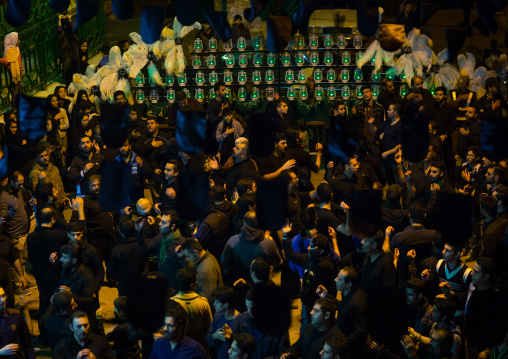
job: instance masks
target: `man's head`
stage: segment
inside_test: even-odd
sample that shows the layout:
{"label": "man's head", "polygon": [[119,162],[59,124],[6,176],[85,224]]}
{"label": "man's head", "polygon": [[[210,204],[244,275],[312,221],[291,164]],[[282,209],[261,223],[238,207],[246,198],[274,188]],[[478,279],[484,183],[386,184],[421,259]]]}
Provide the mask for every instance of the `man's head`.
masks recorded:
{"label": "man's head", "polygon": [[130,156],[131,151],[131,147],[130,140],[127,138],[122,146],[119,150],[121,156],[126,157]]}
{"label": "man's head", "polygon": [[181,306],[177,306],[177,307],[170,309],[166,314],[164,319],[163,332],[165,339],[173,342],[177,342],[183,337],[185,328],[188,322],[188,318],[187,313]]}
{"label": "man's head", "polygon": [[191,239],[187,239],[182,245],[182,247],[183,253],[186,259],[194,263],[196,263],[201,257],[204,253],[203,247],[201,245],[197,240]]}
{"label": "man's head", "polygon": [[336,279],[335,279],[337,291],[346,292],[344,291],[356,290],[358,283],[358,273],[354,268],[346,266],[340,271]]}
{"label": "man's head", "polygon": [[193,267],[186,267],[179,269],[176,276],[178,285],[180,290],[184,292],[193,291],[196,289],[198,281],[198,275],[197,270]]}
{"label": "man's head", "polygon": [[489,195],[485,193],[482,193],[480,197],[480,213],[483,219],[490,219],[488,220],[495,218],[497,214],[497,202],[494,196]]}
{"label": "man's head", "polygon": [[58,195],[58,191],[52,182],[40,182],[37,186],[37,197],[41,204],[48,203],[52,203],[56,202]]}
{"label": "man's head", "polygon": [[504,182],[504,168],[498,165],[493,165],[488,168],[486,173],[485,174],[485,180],[487,184],[490,184],[496,186],[499,184]]}
{"label": "man's head", "polygon": [[432,314],[432,321],[437,322],[451,322],[455,316],[455,312],[458,306],[451,300],[447,299],[437,296],[435,299]]}
{"label": "man's head", "polygon": [[159,224],[159,229],[160,233],[164,235],[168,235],[173,232],[177,230],[178,228],[179,217],[177,212],[173,210],[172,210],[164,212],[161,216],[161,220]]}
{"label": "man's head", "polygon": [[286,150],[287,144],[286,137],[284,133],[280,133],[278,132],[276,133],[275,152],[279,153],[277,154],[281,154],[285,153],[285,148]]}
{"label": "man's head", "polygon": [[269,282],[270,270],[270,266],[267,261],[262,258],[259,257],[254,259],[251,263],[250,268],[250,272],[251,278],[255,281],[261,281],[265,283]]}
{"label": "man's head", "polygon": [[446,165],[441,161],[433,161],[430,167],[429,175],[430,173],[430,178],[432,183],[437,183],[442,181],[444,177],[446,168]]}
{"label": "man's head", "polygon": [[465,117],[467,121],[473,121],[477,116],[476,112],[476,108],[473,106],[469,106],[465,108],[467,109],[466,110]]}
{"label": "man's head", "polygon": [[396,207],[401,205],[402,191],[402,187],[398,184],[391,184],[393,185],[389,185],[386,191],[386,198],[390,205],[395,206],[397,206]]}
{"label": "man's head", "polygon": [[414,76],[411,80],[411,85],[414,91],[418,93],[422,91],[423,87],[423,82],[422,78],[418,76]]}
{"label": "man's head", "polygon": [[470,167],[472,167],[476,166],[476,164],[480,162],[481,158],[481,151],[479,146],[470,146],[468,149],[467,155],[466,156],[467,162]]}
{"label": "man's head", "polygon": [[226,286],[222,286],[216,288],[212,293],[212,298],[214,298],[213,305],[215,309],[216,313],[222,313],[228,308],[235,309],[235,293],[232,287]]}
{"label": "man's head", "polygon": [[229,107],[227,107],[222,110],[222,114],[223,118],[227,123],[231,123],[233,119],[233,110]]}
{"label": "man's head", "polygon": [[485,83],[485,89],[490,93],[493,95],[495,95],[499,93],[500,91],[500,84],[496,77],[490,77],[492,78],[488,78]]}
{"label": "man's head", "polygon": [[288,194],[292,192],[294,190],[298,188],[299,179],[298,178],[296,174],[293,170],[284,170],[280,173],[279,177],[283,180],[288,184]]}
{"label": "man's head", "polygon": [[175,93],[175,100],[179,108],[185,108],[187,105],[188,107],[188,100],[187,96],[184,91],[180,90]]}
{"label": "man's head", "polygon": [[423,293],[425,289],[425,284],[421,279],[417,278],[411,278],[406,284],[406,305],[413,307],[418,307],[423,297]]}
{"label": "man's head", "polygon": [[319,184],[316,190],[317,192],[317,198],[321,204],[325,204],[330,203],[333,197],[333,191],[331,185],[325,182],[324,182],[320,184]]}
{"label": "man's head", "polygon": [[278,114],[281,115],[286,115],[288,112],[289,107],[285,101],[281,99],[278,99],[274,104],[274,105]]}
{"label": "man's head", "polygon": [[70,243],[75,244],[79,246],[83,243],[84,233],[84,228],[83,224],[77,221],[69,222],[67,235],[70,241]]}
{"label": "man's head", "polygon": [[88,335],[90,330],[90,326],[88,316],[85,312],[77,311],[71,315],[70,324],[70,328],[76,341],[79,343],[85,342],[88,338]]}
{"label": "man's head", "polygon": [[390,105],[387,112],[388,118],[393,119],[400,117],[400,115],[401,105],[398,103],[392,103],[394,104],[390,104]]}
{"label": "man's head", "polygon": [[363,95],[363,98],[365,102],[370,102],[373,96],[373,94],[372,87],[369,85],[365,85],[361,87],[361,91]]}
{"label": "man's head", "polygon": [[384,241],[384,234],[379,230],[374,236],[367,238],[363,239],[361,243],[362,243],[362,250],[368,255],[370,255],[380,251],[382,251],[382,245]]}
{"label": "man's head", "polygon": [[508,186],[501,184],[495,188],[495,189],[492,195],[496,199],[497,203],[497,208],[499,213],[505,211],[508,207]]}
{"label": "man's head", "polygon": [[40,211],[39,216],[39,220],[41,225],[45,225],[48,226],[53,227],[56,221],[56,212],[54,208],[50,206],[44,206]]}
{"label": "man's head", "polygon": [[238,195],[241,197],[243,194],[248,193],[256,193],[256,185],[253,179],[251,178],[243,178],[238,181],[236,188],[237,188]]}
{"label": "man's head", "polygon": [[128,40],[120,40],[118,43],[118,47],[119,47],[122,53],[128,50],[129,49],[131,44],[130,43]]}
{"label": "man's head", "polygon": [[392,80],[384,79],[383,82],[383,89],[387,92],[391,94],[393,94],[395,90],[394,82]]}
{"label": "man's head", "polygon": [[92,147],[92,143],[90,137],[88,136],[82,136],[80,139],[80,146],[79,144],[80,149],[85,155],[89,155],[91,151]]}
{"label": "man's head", "polygon": [[347,342],[344,337],[331,337],[326,340],[323,350],[319,353],[321,359],[342,359],[346,357]]}
{"label": "man's head", "polygon": [[136,232],[134,221],[131,218],[127,217],[122,217],[119,221],[118,227],[120,235],[123,237],[125,237],[129,238],[134,236]]}
{"label": "man's head", "polygon": [[451,262],[457,260],[461,261],[460,260],[460,255],[462,251],[462,247],[458,245],[453,245],[449,243],[446,243],[442,252],[443,256],[443,260],[446,262]]}
{"label": "man's head", "polygon": [[49,156],[50,158],[49,152],[50,144],[47,142],[39,142],[36,147],[36,161],[39,165],[44,167],[48,165],[49,163]]}
{"label": "man's head", "polygon": [[128,117],[131,122],[135,122],[138,118],[138,111],[137,109],[133,107],[134,108],[130,108]]}
{"label": "man's head", "polygon": [[220,100],[224,99],[224,98],[226,94],[226,86],[224,82],[220,81],[214,84],[214,90],[217,98]]}
{"label": "man's head", "polygon": [[411,223],[418,224],[422,224],[426,215],[425,209],[421,203],[414,201],[409,207],[409,214],[411,222]]}
{"label": "man's head", "polygon": [[3,287],[0,286],[0,311],[2,311],[7,308],[7,303],[8,297]]}
{"label": "man's head", "polygon": [[454,355],[451,353],[454,343],[454,338],[453,334],[450,329],[446,328],[437,328],[432,331],[431,338],[432,351],[435,357],[444,358],[452,357]]}
{"label": "man's head", "polygon": [[252,355],[256,347],[256,341],[254,336],[250,334],[246,333],[237,333],[239,334],[234,334],[233,341],[230,348],[228,352],[229,356],[229,359],[248,359],[252,358]]}
{"label": "man's head", "polygon": [[171,160],[166,163],[164,171],[164,176],[165,180],[169,183],[171,182],[178,176],[179,172],[179,165],[178,161],[174,160]]}
{"label": "man's head", "polygon": [[59,291],[52,296],[50,301],[56,313],[70,315],[76,310],[77,304],[72,296],[72,294],[66,291]]}
{"label": "man's head", "polygon": [[127,315],[128,297],[126,296],[120,296],[114,300],[114,312],[120,320],[121,319],[127,319]]}
{"label": "man's head", "polygon": [[356,157],[352,157],[351,159],[350,157],[349,163],[345,164],[344,168],[344,172],[347,177],[350,178],[355,174],[357,173],[360,167],[360,163]]}
{"label": "man's head", "polygon": [[118,90],[119,91],[115,91],[114,96],[115,103],[119,105],[125,105],[127,102],[126,97],[124,91]]}
{"label": "man's head", "polygon": [[17,171],[14,171],[10,177],[10,184],[14,192],[18,192],[20,189],[24,187],[24,177],[21,172]]}
{"label": "man's head", "polygon": [[495,270],[495,263],[491,258],[487,257],[481,257],[477,259],[477,260],[473,268],[472,278],[472,282],[475,287],[483,289],[490,287],[494,283],[496,279]]}
{"label": "man's head", "polygon": [[62,263],[62,268],[69,270],[80,265],[82,260],[82,251],[81,247],[76,244],[70,243],[62,247],[61,252],[60,262]]}
{"label": "man's head", "polygon": [[315,327],[321,329],[327,327],[331,327],[335,320],[336,305],[331,299],[325,298],[320,298],[315,301],[315,303],[311,312],[311,323]]}
{"label": "man's head", "polygon": [[346,107],[343,101],[339,100],[335,101],[332,108],[333,109],[337,116],[343,117],[346,116]]}
{"label": "man's head", "polygon": [[89,179],[89,188],[92,194],[97,195],[98,195],[100,191],[101,179],[100,175],[91,175]]}
{"label": "man's head", "polygon": [[238,14],[234,16],[234,20],[235,24],[239,26],[240,25],[242,24],[242,16]]}
{"label": "man's head", "polygon": [[241,137],[235,140],[235,146],[233,149],[233,158],[235,162],[236,163],[240,162],[247,158],[248,156],[249,145],[249,141],[246,137]]}
{"label": "man's head", "polygon": [[147,126],[147,130],[149,134],[154,135],[156,132],[157,134],[159,124],[158,123],[158,118],[154,117],[149,117],[147,120],[146,124]]}
{"label": "man's head", "polygon": [[136,206],[136,211],[139,217],[140,215],[141,217],[150,215],[150,212],[152,207],[149,200],[145,198],[141,198],[137,201]]}
{"label": "man's head", "polygon": [[435,98],[438,103],[442,103],[442,102],[446,101],[447,95],[447,91],[445,87],[444,86],[440,86],[436,88],[435,93]]}

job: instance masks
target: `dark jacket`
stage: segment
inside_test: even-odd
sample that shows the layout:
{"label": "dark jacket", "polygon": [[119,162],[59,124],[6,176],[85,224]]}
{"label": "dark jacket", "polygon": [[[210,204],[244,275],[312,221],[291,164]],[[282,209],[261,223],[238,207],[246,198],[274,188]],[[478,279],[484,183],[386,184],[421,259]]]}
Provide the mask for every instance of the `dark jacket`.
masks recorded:
{"label": "dark jacket", "polygon": [[[103,156],[92,151],[92,156],[90,159],[85,155],[83,153],[75,157],[71,162],[69,170],[66,177],[70,184],[79,185],[81,190],[81,194],[89,194],[88,181],[91,176],[98,173],[103,161]],[[90,163],[94,164],[93,168],[86,173],[86,174],[82,172],[86,164]]]}
{"label": "dark jacket", "polygon": [[0,348],[10,344],[19,344],[19,349],[16,354],[8,355],[9,358],[30,359],[35,359],[36,356],[31,336],[24,318],[18,310],[14,309],[7,309],[7,308],[0,313],[0,321],[2,330],[2,334],[0,336]]}
{"label": "dark jacket", "polygon": [[94,354],[96,358],[107,359],[115,359],[115,356],[111,347],[107,341],[102,337],[92,333],[88,333],[88,340],[83,348],[72,335],[60,341],[55,348],[53,354],[53,358],[58,359],[75,359],[80,351],[84,349],[89,349]]}
{"label": "dark jacket", "polygon": [[95,312],[92,310],[94,298],[94,294],[96,290],[95,285],[95,279],[91,271],[81,264],[72,272],[69,270],[63,270],[61,271],[59,286],[66,286],[70,288],[73,297],[77,305],[77,310],[83,311],[87,313]]}

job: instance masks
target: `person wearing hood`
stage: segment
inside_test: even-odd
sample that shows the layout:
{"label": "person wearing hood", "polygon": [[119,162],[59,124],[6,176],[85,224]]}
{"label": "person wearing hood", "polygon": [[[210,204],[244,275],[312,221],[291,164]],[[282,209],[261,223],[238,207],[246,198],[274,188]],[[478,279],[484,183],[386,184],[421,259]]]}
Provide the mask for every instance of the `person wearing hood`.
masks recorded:
{"label": "person wearing hood", "polygon": [[22,64],[19,46],[20,41],[18,32],[12,32],[7,34],[4,40],[4,53],[3,58],[0,58],[0,64],[7,66],[11,82],[11,97],[12,109],[16,108],[19,98],[19,94],[21,90],[21,81],[24,70]]}
{"label": "person wearing hood", "polygon": [[232,26],[232,38],[233,46],[236,46],[238,39],[241,37],[245,38],[245,40],[251,40],[251,34],[248,28],[243,24],[242,20],[242,16],[238,14],[234,16],[234,23]]}
{"label": "person wearing hood", "polygon": [[244,217],[244,225],[241,230],[240,234],[232,236],[227,242],[221,257],[221,261],[224,267],[224,274],[226,283],[232,284],[236,281],[241,278],[251,282],[250,269],[251,264],[254,259],[259,257],[265,259],[270,265],[275,266],[281,264],[281,258],[277,248],[275,242],[264,235],[264,231],[258,228],[256,213],[254,210],[249,210]]}

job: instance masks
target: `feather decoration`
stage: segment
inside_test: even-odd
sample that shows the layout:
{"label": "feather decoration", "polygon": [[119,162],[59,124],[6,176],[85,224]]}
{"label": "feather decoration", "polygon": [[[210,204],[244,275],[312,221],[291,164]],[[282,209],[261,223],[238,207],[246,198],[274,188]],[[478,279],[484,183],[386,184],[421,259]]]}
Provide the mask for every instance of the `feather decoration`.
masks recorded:
{"label": "feather decoration", "polygon": [[133,32],[129,35],[135,44],[130,47],[125,54],[125,58],[130,66],[129,77],[135,78],[140,71],[148,64],[148,73],[150,82],[154,82],[160,85],[163,85],[159,71],[154,61],[159,60],[165,55],[161,50],[161,46],[160,41],[150,44],[145,43],[142,38],[138,33]]}
{"label": "feather decoration", "polygon": [[467,55],[459,54],[457,58],[461,75],[469,77],[470,81],[469,89],[474,92],[478,92],[483,86],[484,88],[487,73],[487,69],[483,66],[479,67],[475,70],[476,62],[474,56],[470,53],[465,53]]}
{"label": "feather decoration", "polygon": [[424,87],[428,89],[432,87],[436,88],[440,86],[444,86],[448,90],[454,89],[460,76],[459,71],[453,66],[447,63],[448,59],[448,50],[444,48],[437,56],[433,57],[433,63],[431,67],[427,71],[427,76],[424,82]]}
{"label": "feather decoration", "polygon": [[167,74],[174,74],[181,75],[185,69],[185,59],[183,49],[181,44],[182,42],[182,38],[189,34],[193,29],[201,29],[201,24],[197,22],[190,26],[182,26],[175,16],[173,23],[173,29],[165,27],[162,32],[162,43],[160,48],[167,54],[164,63],[164,67]]}
{"label": "feather decoration", "polygon": [[[121,90],[125,92],[127,97],[127,91],[130,91],[130,86],[128,81],[120,81],[128,79],[130,68],[125,57],[121,55],[121,52],[118,46],[114,46],[110,51],[109,55],[110,61],[107,65],[101,68],[105,75],[106,75],[100,83],[100,89],[103,101],[110,99],[112,99],[115,91]],[[134,44],[130,47],[136,46]]]}
{"label": "feather decoration", "polygon": [[374,70],[376,71],[380,70],[383,64],[389,66],[393,66],[394,64],[393,57],[393,53],[388,52],[381,48],[378,40],[376,38],[369,46],[363,55],[358,61],[357,66],[360,68],[366,63],[370,61],[375,56],[375,65]]}

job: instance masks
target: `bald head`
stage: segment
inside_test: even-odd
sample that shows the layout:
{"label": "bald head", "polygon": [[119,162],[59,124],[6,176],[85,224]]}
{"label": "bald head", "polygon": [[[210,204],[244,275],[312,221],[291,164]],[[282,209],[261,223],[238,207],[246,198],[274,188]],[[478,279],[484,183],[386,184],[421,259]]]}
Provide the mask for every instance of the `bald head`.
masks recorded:
{"label": "bald head", "polygon": [[150,203],[146,198],[142,198],[138,200],[136,204],[136,208],[139,215],[147,215],[150,213],[151,207]]}

